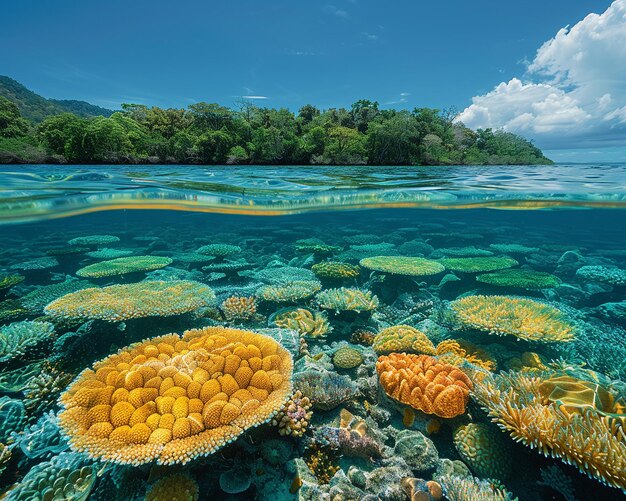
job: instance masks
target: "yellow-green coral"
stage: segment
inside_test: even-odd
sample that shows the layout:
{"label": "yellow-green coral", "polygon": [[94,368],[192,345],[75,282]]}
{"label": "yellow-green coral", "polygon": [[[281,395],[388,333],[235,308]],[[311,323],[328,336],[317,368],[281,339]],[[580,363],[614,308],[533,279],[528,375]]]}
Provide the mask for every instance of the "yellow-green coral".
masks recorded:
{"label": "yellow-green coral", "polygon": [[167,257],[151,256],[132,256],[113,259],[92,264],[78,270],[76,274],[81,277],[94,278],[122,275],[131,273],[151,271],[163,268],[172,263],[172,259]]}
{"label": "yellow-green coral", "polygon": [[359,266],[353,265],[347,263],[331,261],[327,261],[315,264],[310,268],[318,277],[323,278],[338,280],[353,278],[359,276],[360,272]]}
{"label": "yellow-green coral", "polygon": [[281,409],[291,394],[292,358],[288,351],[272,338],[254,332],[217,327],[185,331],[182,336],[171,334],[136,343],[94,364],[93,369],[85,369],[61,397],[60,402],[64,409],[59,416],[60,425],[74,450],[85,452],[91,457],[119,463],[136,465],[154,461],[160,464],[186,463],[198,457],[210,454],[235,439],[246,430],[268,421]]}
{"label": "yellow-green coral", "polygon": [[461,298],[452,302],[451,307],[457,319],[463,326],[476,329],[497,335],[512,335],[518,338],[532,341],[551,342],[565,342],[574,340],[575,327],[567,318],[563,312],[549,305],[529,299],[506,296],[488,296],[476,295]]}
{"label": "yellow-green coral", "polygon": [[230,296],[221,303],[220,308],[226,320],[231,321],[246,321],[251,319],[255,315],[257,308],[255,297],[237,296]]}
{"label": "yellow-green coral", "polygon": [[508,257],[469,257],[467,258],[444,258],[439,260],[439,263],[443,265],[447,270],[468,273],[476,273],[494,271],[513,267],[519,264],[516,260]]}
{"label": "yellow-green coral", "polygon": [[174,473],[161,478],[153,484],[146,494],[145,501],[197,501],[199,498],[199,487],[197,483],[192,477],[187,474],[181,473]]}
{"label": "yellow-green coral", "polygon": [[271,319],[276,326],[282,328],[295,330],[303,336],[315,339],[316,338],[324,337],[331,329],[325,312],[312,312],[307,309],[301,308],[286,308],[275,313]]}
{"label": "yellow-green coral", "polygon": [[377,334],[375,338],[372,346],[375,352],[380,355],[395,352],[399,352],[434,355],[435,353],[435,347],[428,337],[422,332],[409,325],[396,325],[384,329]]}
{"label": "yellow-green coral", "polygon": [[121,241],[120,240],[119,237],[110,235],[89,235],[87,236],[77,237],[68,241],[68,245],[85,246],[97,246],[109,244]]}
{"label": "yellow-green coral", "polygon": [[131,284],[123,284],[110,286],[102,288],[88,288],[64,296],[50,303],[44,310],[46,314],[55,316],[75,318],[98,319],[110,321],[122,321],[127,319],[154,316],[172,316],[192,311],[204,306],[210,306],[215,300],[215,295],[210,288],[198,282],[179,280],[173,281],[147,281]]}
{"label": "yellow-green coral", "polygon": [[509,476],[512,465],[510,451],[500,431],[482,423],[470,423],[459,427],[454,433],[454,443],[457,450],[464,461],[476,475],[482,478],[495,478],[503,480]]}
{"label": "yellow-green coral", "polygon": [[23,281],[25,277],[19,274],[0,274],[0,290],[7,289]]}
{"label": "yellow-green coral", "polygon": [[212,256],[217,257],[224,257],[239,253],[243,250],[238,245],[224,244],[209,244],[199,248],[196,252],[203,254]]}
{"label": "yellow-green coral", "polygon": [[436,353],[439,360],[446,362],[452,365],[461,365],[466,362],[490,371],[494,371],[497,364],[495,358],[485,350],[467,341],[463,340],[447,339],[439,343],[436,348]]}
{"label": "yellow-green coral", "polygon": [[269,285],[265,286],[260,290],[259,294],[261,298],[267,301],[292,303],[310,297],[321,289],[321,284],[317,281],[293,281],[293,282],[286,284]]}
{"label": "yellow-green coral", "polygon": [[374,310],[380,305],[377,296],[373,295],[371,291],[364,291],[354,288],[343,288],[323,290],[316,295],[316,302],[323,308],[338,311],[354,311],[361,312]]}
{"label": "yellow-green coral", "polygon": [[520,269],[507,269],[479,275],[475,278],[479,282],[502,287],[513,287],[529,289],[545,289],[557,287],[561,284],[561,280],[557,277],[548,273],[539,271]]}
{"label": "yellow-green coral", "polygon": [[362,354],[359,350],[346,346],[345,346],[338,349],[333,355],[332,359],[334,366],[340,369],[351,369],[355,368],[359,366],[363,363],[364,358]]}
{"label": "yellow-green coral", "polygon": [[54,335],[54,326],[48,322],[23,321],[0,327],[0,362],[6,362],[13,359],[26,357],[32,355],[40,345],[50,342]]}
{"label": "yellow-green coral", "polygon": [[434,275],[444,271],[444,267],[439,262],[423,258],[416,257],[394,256],[376,256],[364,258],[360,260],[360,265],[365,268],[391,274],[413,276],[423,276]]}

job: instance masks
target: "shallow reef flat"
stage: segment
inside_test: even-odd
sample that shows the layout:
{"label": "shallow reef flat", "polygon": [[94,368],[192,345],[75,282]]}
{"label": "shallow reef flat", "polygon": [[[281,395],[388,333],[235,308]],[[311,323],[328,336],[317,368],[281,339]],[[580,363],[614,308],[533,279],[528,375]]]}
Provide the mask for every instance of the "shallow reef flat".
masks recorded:
{"label": "shallow reef flat", "polygon": [[626,492],[626,225],[621,210],[531,211],[380,209],[266,217],[162,211],[116,211],[11,226],[0,242],[0,487],[6,499],[128,500],[379,500],[383,501],[617,499]]}

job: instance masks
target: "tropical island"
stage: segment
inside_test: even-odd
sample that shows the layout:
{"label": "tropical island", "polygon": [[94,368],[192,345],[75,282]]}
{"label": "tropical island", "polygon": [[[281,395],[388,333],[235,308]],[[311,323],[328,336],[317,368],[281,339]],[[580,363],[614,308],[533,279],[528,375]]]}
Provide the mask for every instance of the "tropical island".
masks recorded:
{"label": "tropical island", "polygon": [[344,165],[481,165],[552,164],[532,142],[518,135],[501,130],[483,129],[472,130],[456,120],[457,112],[423,107],[408,110],[382,109],[376,101],[358,100],[349,108],[333,108],[322,110],[308,103],[295,113],[285,108],[279,109],[260,107],[250,100],[240,100],[234,109],[214,103],[199,102],[182,109],[151,107],[141,104],[123,104],[121,110],[113,111],[81,101],[45,99],[9,77],[0,76],[0,163],[139,164],[198,164],[203,165],[240,164],[310,165],[321,164]]}

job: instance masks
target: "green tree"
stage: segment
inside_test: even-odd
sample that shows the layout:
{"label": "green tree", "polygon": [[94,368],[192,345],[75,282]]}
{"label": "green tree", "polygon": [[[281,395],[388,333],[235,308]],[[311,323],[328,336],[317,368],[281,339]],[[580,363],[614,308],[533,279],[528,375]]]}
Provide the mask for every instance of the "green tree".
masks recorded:
{"label": "green tree", "polygon": [[325,147],[324,154],[329,163],[338,164],[361,164],[366,163],[366,151],[365,147],[366,139],[365,135],[361,133],[357,130],[341,126],[332,127],[328,132],[329,140]]}
{"label": "green tree", "polygon": [[9,138],[13,138],[26,135],[29,131],[29,125],[28,121],[22,118],[19,109],[15,103],[0,95],[0,137]]}

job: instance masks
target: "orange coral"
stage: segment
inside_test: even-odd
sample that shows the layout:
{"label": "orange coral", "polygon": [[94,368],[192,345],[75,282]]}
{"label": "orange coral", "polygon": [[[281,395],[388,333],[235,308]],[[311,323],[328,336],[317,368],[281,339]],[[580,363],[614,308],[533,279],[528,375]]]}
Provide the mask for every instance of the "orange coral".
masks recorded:
{"label": "orange coral", "polygon": [[436,350],[439,360],[449,363],[453,365],[458,365],[465,361],[482,368],[491,371],[496,370],[496,361],[489,353],[475,345],[467,341],[461,340],[448,339],[441,342],[437,345]]}
{"label": "orange coral", "polygon": [[381,385],[387,394],[391,397],[418,410],[444,418],[451,418],[464,413],[473,385],[467,375],[458,368],[450,364],[439,362],[436,358],[426,355],[418,355],[393,353],[387,356],[380,356],[376,365]]}
{"label": "orange coral", "polygon": [[218,327],[184,331],[182,336],[171,334],[147,340],[123,349],[82,372],[60,399],[64,409],[60,415],[60,423],[74,450],[86,452],[92,457],[125,464],[141,464],[155,460],[160,464],[186,463],[196,457],[210,454],[235,438],[245,430],[267,421],[280,409],[291,394],[292,359],[288,351],[273,339],[253,332]]}
{"label": "orange coral", "polygon": [[256,297],[232,296],[223,301],[220,307],[227,321],[232,321],[237,320],[246,321],[251,319],[255,314],[257,310]]}

